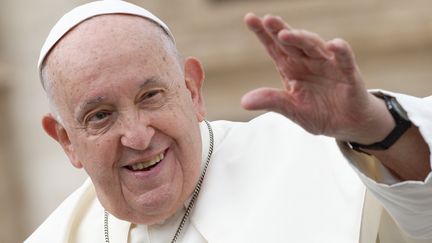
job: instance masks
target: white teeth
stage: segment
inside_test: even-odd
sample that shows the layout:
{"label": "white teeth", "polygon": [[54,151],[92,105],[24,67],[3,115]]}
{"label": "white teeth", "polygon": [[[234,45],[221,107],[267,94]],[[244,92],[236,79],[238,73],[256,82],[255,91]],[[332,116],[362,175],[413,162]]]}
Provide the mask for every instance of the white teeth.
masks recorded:
{"label": "white teeth", "polygon": [[142,170],[149,167],[154,165],[158,163],[164,158],[164,154],[162,153],[156,156],[152,159],[148,161],[137,163],[130,166],[130,167],[133,171]]}

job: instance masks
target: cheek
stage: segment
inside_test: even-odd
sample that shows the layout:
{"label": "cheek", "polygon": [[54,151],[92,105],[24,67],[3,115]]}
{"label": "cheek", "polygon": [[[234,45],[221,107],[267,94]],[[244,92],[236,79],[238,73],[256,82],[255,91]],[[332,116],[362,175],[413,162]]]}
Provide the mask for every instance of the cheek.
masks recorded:
{"label": "cheek", "polygon": [[77,155],[79,159],[83,165],[85,170],[91,175],[107,169],[112,168],[118,156],[116,156],[116,149],[115,142],[111,139],[104,139],[100,138],[96,140],[89,139],[83,140],[76,144],[77,150]]}
{"label": "cheek", "polygon": [[[169,109],[170,109],[170,113],[173,114],[173,118],[176,119],[182,120],[183,124],[179,124],[182,125],[187,125],[192,122],[197,122],[196,115],[196,107],[195,107],[191,97],[190,94],[189,90],[185,89],[180,89],[175,95],[173,101],[175,102],[170,102]],[[177,124],[180,122],[176,122]]]}

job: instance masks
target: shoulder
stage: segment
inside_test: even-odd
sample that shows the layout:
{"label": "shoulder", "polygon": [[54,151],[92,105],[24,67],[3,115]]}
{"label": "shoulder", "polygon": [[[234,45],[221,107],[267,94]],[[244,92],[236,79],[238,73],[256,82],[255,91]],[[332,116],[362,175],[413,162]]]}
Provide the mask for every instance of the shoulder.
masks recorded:
{"label": "shoulder", "polygon": [[298,145],[316,144],[321,146],[322,143],[329,144],[329,146],[336,148],[333,139],[326,137],[313,135],[307,132],[301,127],[284,116],[273,112],[268,112],[257,117],[247,122],[236,122],[220,120],[212,122],[212,125],[215,131],[215,140],[217,145],[221,145],[233,143],[238,144],[244,143],[251,145],[256,141],[260,147],[266,144],[270,144],[274,146],[279,144],[285,147],[288,143],[292,142]]}
{"label": "shoulder", "polygon": [[227,128],[237,127],[264,126],[271,124],[288,125],[295,125],[294,123],[284,116],[278,113],[272,112],[267,112],[252,119],[252,120],[245,122],[241,122],[222,120],[213,121],[212,124],[213,124]]}
{"label": "shoulder", "polygon": [[64,242],[67,237],[70,230],[70,226],[76,216],[75,212],[87,204],[95,198],[95,194],[94,190],[93,185],[88,178],[85,183],[62,202],[55,210],[38,228],[30,237],[25,240],[25,243],[31,243],[60,242]]}

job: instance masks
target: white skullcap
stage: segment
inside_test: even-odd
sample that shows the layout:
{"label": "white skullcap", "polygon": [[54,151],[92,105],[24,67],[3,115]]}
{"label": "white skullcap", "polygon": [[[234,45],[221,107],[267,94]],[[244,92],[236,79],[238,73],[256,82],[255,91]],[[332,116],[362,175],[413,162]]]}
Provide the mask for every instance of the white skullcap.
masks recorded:
{"label": "white skullcap", "polygon": [[117,14],[115,13],[128,14],[138,16],[151,20],[160,26],[169,36],[174,41],[174,37],[166,24],[161,20],[150,12],[143,8],[121,0],[102,0],[88,3],[77,7],[67,13],[54,25],[44,43],[41,50],[38,62],[38,70],[40,79],[42,83],[42,75],[41,71],[42,65],[47,55],[57,42],[70,30],[84,21],[95,16],[109,14]]}

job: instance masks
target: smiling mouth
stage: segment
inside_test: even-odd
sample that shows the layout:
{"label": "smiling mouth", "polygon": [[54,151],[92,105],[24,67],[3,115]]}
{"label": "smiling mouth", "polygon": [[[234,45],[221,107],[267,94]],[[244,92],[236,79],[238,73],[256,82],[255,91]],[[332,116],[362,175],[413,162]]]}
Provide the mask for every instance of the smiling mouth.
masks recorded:
{"label": "smiling mouth", "polygon": [[157,155],[152,159],[147,161],[139,162],[132,165],[126,166],[126,168],[132,171],[146,171],[150,170],[160,163],[164,158],[164,153],[160,153],[162,154]]}

